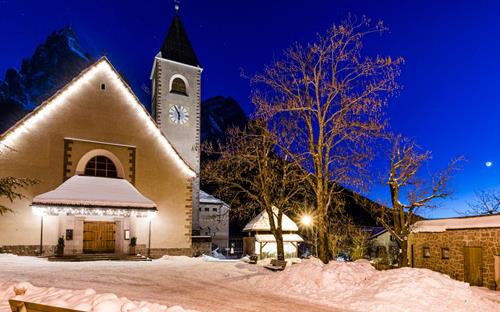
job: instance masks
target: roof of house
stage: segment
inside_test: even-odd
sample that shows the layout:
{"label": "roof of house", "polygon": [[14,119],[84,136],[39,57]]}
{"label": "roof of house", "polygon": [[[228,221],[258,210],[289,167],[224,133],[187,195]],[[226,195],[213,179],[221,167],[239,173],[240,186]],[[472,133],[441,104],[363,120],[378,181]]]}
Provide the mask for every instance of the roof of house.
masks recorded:
{"label": "roof of house", "polygon": [[[269,217],[266,211],[263,211],[255,217],[244,227],[243,232],[258,231],[270,231]],[[298,227],[297,227],[296,223],[283,213],[282,220],[282,231],[298,231]],[[277,221],[278,208],[273,207],[272,211],[273,210],[275,222]]]}
{"label": "roof of house", "polygon": [[199,198],[200,203],[210,204],[214,204],[227,205],[225,202],[218,198],[214,197],[214,196],[207,193],[200,189]]}
{"label": "roof of house", "polygon": [[388,231],[383,227],[377,227],[365,226],[360,228],[367,233],[369,233],[369,238],[367,239],[373,239]]}
{"label": "roof of house", "polygon": [[56,206],[60,205],[78,207],[99,207],[122,208],[133,208],[156,209],[156,204],[152,201],[143,195],[130,183],[126,179],[75,175],[64,182],[55,189],[51,191],[41,194],[33,198],[32,206],[42,206],[51,205]]}
{"label": "roof of house", "polygon": [[500,214],[496,214],[494,215],[476,216],[436,219],[419,221],[415,223],[412,229],[412,232],[443,232],[447,230],[460,229],[487,228],[495,228],[500,227]]}
{"label": "roof of house", "polygon": [[161,48],[161,54],[162,58],[185,64],[193,66],[201,67],[193,48],[188,38],[187,34],[181,21],[180,17],[177,12],[174,18],[168,31]]}
{"label": "roof of house", "polygon": [[2,134],[0,134],[0,142],[7,146],[13,146],[13,141],[18,140],[20,136],[33,129],[39,119],[50,117],[51,111],[61,105],[66,105],[69,103],[65,99],[79,91],[80,86],[86,83],[96,75],[99,71],[106,70],[110,75],[113,82],[116,82],[116,86],[122,90],[128,100],[123,103],[133,105],[137,108],[138,114],[144,119],[145,123],[144,125],[152,135],[157,135],[159,140],[162,141],[164,149],[168,154],[173,156],[173,160],[177,163],[183,172],[190,177],[195,177],[195,172],[191,167],[180,155],[161,130],[134,93],[130,87],[112,65],[110,61],[104,56],[85,69],[62,88],[49,98],[43,102]]}

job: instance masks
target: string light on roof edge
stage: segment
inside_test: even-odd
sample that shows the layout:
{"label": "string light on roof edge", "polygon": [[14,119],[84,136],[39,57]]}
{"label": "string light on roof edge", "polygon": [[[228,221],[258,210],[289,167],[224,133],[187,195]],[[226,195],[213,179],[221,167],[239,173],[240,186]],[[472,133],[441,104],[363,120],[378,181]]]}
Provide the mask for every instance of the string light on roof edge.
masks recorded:
{"label": "string light on roof edge", "polygon": [[88,71],[71,83],[52,99],[35,110],[32,115],[14,128],[7,131],[5,136],[0,139],[0,142],[7,146],[14,147],[14,143],[22,134],[27,133],[40,122],[48,117],[61,105],[68,102],[64,101],[69,97],[75,95],[83,86],[96,76],[100,70],[107,70],[112,82],[117,86],[126,89],[122,93],[125,97],[128,103],[133,105],[151,132],[159,142],[159,145],[162,146],[166,153],[173,156],[175,162],[184,174],[192,178],[197,175],[178,154],[161,132],[137,99],[134,96],[131,90],[127,87],[113,68],[106,58],[102,59],[90,67]]}
{"label": "string light on roof edge", "polygon": [[61,206],[46,206],[32,205],[32,210],[35,215],[42,216],[55,216],[62,215],[85,216],[102,216],[125,217],[129,217],[133,216],[141,218],[152,218],[158,213],[154,210],[138,209],[127,209],[105,208],[85,208],[81,207]]}

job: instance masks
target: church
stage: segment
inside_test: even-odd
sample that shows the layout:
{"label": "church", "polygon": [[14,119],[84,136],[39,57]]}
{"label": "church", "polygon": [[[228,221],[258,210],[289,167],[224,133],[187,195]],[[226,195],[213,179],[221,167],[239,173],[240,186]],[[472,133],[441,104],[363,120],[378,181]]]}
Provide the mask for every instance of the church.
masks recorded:
{"label": "church", "polygon": [[0,251],[23,255],[52,255],[60,238],[64,239],[64,254],[105,253],[128,254],[131,241],[136,241],[136,251],[155,258],[166,254],[177,255],[194,255],[197,248],[208,249],[195,245],[199,227],[200,161],[200,98],[202,70],[177,11],[160,49],[152,63],[152,114],[146,110],[130,87],[105,56],[99,59],[0,136],[0,171],[2,176],[37,179],[37,183],[23,191],[26,197],[11,203],[3,197],[0,202],[14,211],[0,217]]}

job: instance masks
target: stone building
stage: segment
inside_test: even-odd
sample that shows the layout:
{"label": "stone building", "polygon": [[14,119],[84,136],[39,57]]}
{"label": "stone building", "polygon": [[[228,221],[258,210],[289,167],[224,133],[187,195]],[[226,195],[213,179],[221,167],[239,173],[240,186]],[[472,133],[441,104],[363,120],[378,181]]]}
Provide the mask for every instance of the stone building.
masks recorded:
{"label": "stone building", "polygon": [[219,248],[219,252],[224,253],[229,247],[229,205],[223,201],[203,191],[200,191],[199,196],[199,231],[200,235],[209,236],[211,239],[212,245],[212,249]]}
{"label": "stone building", "polygon": [[137,249],[156,257],[166,254],[193,254],[193,250],[200,252],[199,248],[193,245],[199,235],[199,215],[200,121],[201,67],[179,17],[177,11],[164,41],[152,63],[152,116],[144,107],[127,83],[107,58],[103,57],[87,68],[21,120],[0,135],[0,171],[2,176],[35,178],[39,183],[27,189],[24,198],[11,203],[6,198],[0,198],[0,203],[12,208],[14,212],[0,217],[0,251],[21,254],[51,254],[60,237],[65,238],[65,254],[94,253],[128,253],[131,237],[137,237]]}
{"label": "stone building", "polygon": [[500,289],[500,214],[495,215],[426,220],[416,222],[409,238],[408,249],[408,255],[411,266],[418,268],[426,268],[446,274],[455,279],[467,282],[472,285],[483,286],[493,289]]}

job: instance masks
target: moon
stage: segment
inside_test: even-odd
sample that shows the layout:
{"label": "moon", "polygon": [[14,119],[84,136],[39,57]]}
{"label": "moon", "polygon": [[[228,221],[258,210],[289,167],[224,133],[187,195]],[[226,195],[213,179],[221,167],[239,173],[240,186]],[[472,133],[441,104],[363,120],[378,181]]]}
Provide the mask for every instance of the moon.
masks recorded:
{"label": "moon", "polygon": [[485,164],[486,167],[491,167],[493,164],[493,162],[489,161],[488,160]]}

